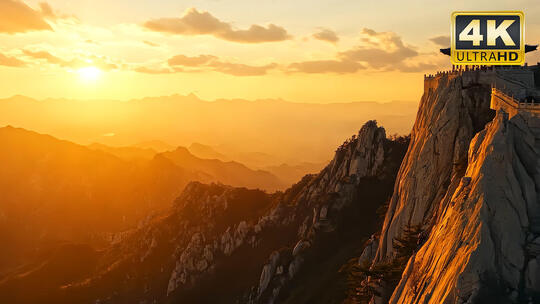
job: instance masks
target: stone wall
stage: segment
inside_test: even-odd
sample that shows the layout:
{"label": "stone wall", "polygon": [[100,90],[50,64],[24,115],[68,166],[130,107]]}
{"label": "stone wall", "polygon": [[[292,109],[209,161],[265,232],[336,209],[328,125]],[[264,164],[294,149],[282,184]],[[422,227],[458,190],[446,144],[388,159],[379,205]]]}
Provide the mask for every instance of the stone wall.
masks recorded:
{"label": "stone wall", "polygon": [[507,69],[498,69],[498,71],[503,77],[507,78],[521,82],[527,87],[533,87],[535,86],[534,77],[534,73],[532,70],[521,68],[509,68]]}
{"label": "stone wall", "polygon": [[519,113],[528,113],[540,117],[540,103],[528,103],[520,102],[516,97],[512,96],[506,94],[500,90],[494,87],[492,88],[491,101],[491,109],[497,110],[502,109],[509,114],[510,118],[514,116]]}

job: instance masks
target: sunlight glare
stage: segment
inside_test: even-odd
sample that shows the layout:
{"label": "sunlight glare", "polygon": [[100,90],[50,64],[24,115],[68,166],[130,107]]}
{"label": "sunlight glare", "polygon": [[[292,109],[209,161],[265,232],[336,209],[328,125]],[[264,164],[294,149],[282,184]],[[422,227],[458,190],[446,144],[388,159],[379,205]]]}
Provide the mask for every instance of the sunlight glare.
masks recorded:
{"label": "sunlight glare", "polygon": [[84,67],[77,70],[77,74],[78,73],[80,78],[85,81],[95,81],[99,79],[102,73],[102,72],[99,68],[92,66],[88,66],[90,67]]}

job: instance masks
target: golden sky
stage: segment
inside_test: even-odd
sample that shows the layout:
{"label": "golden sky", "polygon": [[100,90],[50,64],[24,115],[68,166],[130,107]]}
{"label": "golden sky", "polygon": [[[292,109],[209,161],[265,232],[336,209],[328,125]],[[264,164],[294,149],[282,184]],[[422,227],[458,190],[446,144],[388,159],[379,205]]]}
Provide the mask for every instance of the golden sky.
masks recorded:
{"label": "golden sky", "polygon": [[[255,99],[264,98],[281,98],[292,101],[311,102],[418,100],[422,92],[422,75],[450,67],[450,58],[438,53],[438,48],[449,46],[450,13],[457,10],[523,10],[526,17],[526,41],[532,45],[540,42],[540,7],[537,1],[433,1],[285,0],[201,0],[197,1],[167,0],[162,1],[136,0],[58,0],[40,1],[0,0],[0,98],[20,94],[36,98],[61,97],[83,99],[126,99],[165,95],[194,93],[204,99],[233,98]],[[540,55],[527,55],[527,62],[537,62]]]}

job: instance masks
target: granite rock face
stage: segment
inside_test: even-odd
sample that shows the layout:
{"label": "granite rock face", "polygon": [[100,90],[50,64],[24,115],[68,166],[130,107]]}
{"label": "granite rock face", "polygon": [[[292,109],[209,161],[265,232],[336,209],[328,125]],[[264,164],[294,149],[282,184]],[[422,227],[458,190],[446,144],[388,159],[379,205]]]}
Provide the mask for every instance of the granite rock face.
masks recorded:
{"label": "granite rock face", "polygon": [[[336,238],[346,224],[343,216],[353,209],[354,205],[373,204],[368,199],[364,199],[359,191],[360,185],[364,184],[366,178],[382,178],[387,175],[392,181],[397,169],[397,163],[391,165],[389,151],[396,148],[390,148],[384,129],[377,126],[376,122],[370,121],[363,126],[356,137],[354,136],[337,149],[335,156],[328,166],[317,176],[311,177],[286,206],[284,213],[292,217],[293,226],[296,231],[296,236],[287,244],[288,248],[271,254],[266,262],[260,277],[260,284],[251,288],[255,291],[248,294],[240,301],[248,303],[278,303],[283,300],[281,296],[283,290],[289,290],[294,289],[294,279],[304,267],[316,267],[317,261],[324,257],[318,253],[327,250],[331,243],[328,239]],[[373,206],[367,206],[367,210],[374,212]]]}
{"label": "granite rock face", "polygon": [[401,166],[382,230],[376,260],[392,259],[393,253],[392,240],[401,235],[406,225],[419,225],[430,226],[438,211],[440,203],[448,189],[456,188],[463,174],[467,164],[467,152],[470,140],[494,117],[490,109],[491,77],[475,77],[454,75],[450,74],[426,81],[426,89],[420,103],[418,114],[411,135],[411,143]]}
{"label": "granite rock face", "polygon": [[536,303],[540,302],[539,265],[540,256],[538,250],[540,207],[539,184],[540,134],[533,126],[535,118],[518,115],[509,120],[507,114],[501,111],[471,142],[468,154],[468,165],[465,175],[456,189],[450,189],[446,195],[450,203],[444,208],[427,241],[410,260],[402,278],[389,303]]}
{"label": "granite rock face", "polygon": [[[503,85],[508,89],[515,88],[498,72],[472,71],[467,73],[446,73],[427,79],[417,118],[411,134],[411,143],[400,169],[382,229],[376,256],[370,261],[373,267],[395,262],[397,253],[395,241],[401,239],[409,227],[422,227],[418,243],[410,256],[398,285],[380,284],[371,303],[535,303],[540,301],[538,250],[538,238],[540,230],[540,202],[538,194],[540,187],[539,163],[540,147],[540,118],[524,113],[510,118],[502,111],[496,114],[490,107],[491,84]],[[369,263],[369,254],[373,247],[371,242],[359,259],[359,263]],[[369,277],[361,283],[366,286],[372,281]]]}

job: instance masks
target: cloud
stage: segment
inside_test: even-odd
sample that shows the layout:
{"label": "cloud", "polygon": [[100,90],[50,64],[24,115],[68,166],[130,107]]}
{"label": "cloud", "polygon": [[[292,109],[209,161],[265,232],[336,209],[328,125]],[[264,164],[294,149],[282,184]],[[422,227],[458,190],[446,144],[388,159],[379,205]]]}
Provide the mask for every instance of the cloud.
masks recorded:
{"label": "cloud", "polygon": [[266,27],[258,25],[251,25],[248,29],[244,30],[234,29],[231,24],[220,20],[207,12],[200,12],[194,8],[189,8],[181,18],[161,18],[148,21],[143,26],[152,31],[189,36],[202,35],[211,35],[217,38],[230,41],[242,43],[256,43],[282,41],[292,38],[284,28],[271,24]]}
{"label": "cloud", "polygon": [[50,64],[57,65],[61,67],[77,69],[78,68],[89,66],[94,66],[101,69],[106,71],[120,68],[116,64],[109,62],[106,58],[99,56],[93,55],[89,55],[69,60],[65,60],[54,55],[46,51],[34,51],[23,49],[23,54],[34,59],[43,60]]}
{"label": "cloud", "polygon": [[216,56],[210,55],[187,56],[181,54],[171,57],[167,62],[168,68],[157,68],[139,67],[134,70],[138,72],[150,74],[165,74],[181,72],[194,72],[213,71],[235,76],[259,76],[267,74],[268,71],[277,68],[278,64],[274,63],[263,65],[250,65],[238,63],[234,63],[223,60]]}
{"label": "cloud", "polygon": [[432,42],[437,45],[441,47],[449,47],[450,45],[450,37],[448,36],[438,36],[428,39]]}
{"label": "cloud", "polygon": [[9,57],[1,53],[0,54],[0,64],[1,66],[16,67],[22,67],[26,66],[26,63],[14,57]]}
{"label": "cloud", "polygon": [[370,67],[379,69],[382,68],[393,69],[400,64],[406,59],[418,56],[418,52],[412,48],[404,44],[401,38],[396,34],[392,32],[377,32],[371,29],[366,28],[361,31],[364,36],[362,39],[365,45],[359,46],[339,54],[341,58],[349,60],[363,62],[369,65]]}
{"label": "cloud", "polygon": [[[42,11],[37,11],[33,9],[20,0],[0,0],[0,33],[9,33],[7,34],[22,33],[32,31],[46,30],[53,31],[52,27],[44,20],[44,16]],[[46,7],[50,8],[47,3]]]}
{"label": "cloud", "polygon": [[88,66],[94,66],[102,70],[107,71],[119,69],[121,67],[117,64],[112,62],[107,58],[103,56],[93,55],[86,55],[79,58],[74,58],[71,62],[73,68],[78,68]]}
{"label": "cloud", "polygon": [[39,3],[41,14],[43,17],[47,17],[52,19],[56,19],[57,17],[57,16],[52,8],[49,4],[45,2],[43,2]]}
{"label": "cloud", "polygon": [[313,35],[314,38],[318,40],[324,41],[332,43],[335,43],[339,41],[339,38],[335,32],[329,29],[321,29],[320,31],[314,34]]}
{"label": "cloud", "polygon": [[64,14],[60,12],[54,10],[51,5],[46,2],[40,2],[39,5],[40,10],[39,11],[41,15],[43,18],[54,22],[60,19],[71,19],[78,22],[81,21],[74,15],[68,14]]}
{"label": "cloud", "polygon": [[55,56],[48,52],[44,51],[38,51],[22,50],[24,55],[25,55],[32,58],[40,60],[44,60],[49,63],[59,65],[64,67],[69,66],[70,66],[71,63],[67,61],[63,60],[58,57]]}
{"label": "cloud", "polygon": [[287,68],[287,72],[316,73],[335,73],[339,74],[354,73],[362,69],[372,69],[382,71],[388,71],[395,70],[403,72],[419,72],[436,68],[440,65],[434,63],[434,58],[421,54],[412,47],[405,44],[399,36],[392,32],[378,32],[372,29],[364,28],[361,32],[361,44],[357,46],[341,52],[337,53],[335,59],[325,60],[316,60],[291,63]]}
{"label": "cloud", "polygon": [[348,60],[316,60],[314,61],[308,61],[293,63],[289,65],[289,70],[293,72],[314,73],[335,73],[339,74],[354,73],[361,69],[365,69],[365,66],[357,62]]}
{"label": "cloud", "polygon": [[168,64],[171,66],[183,66],[194,67],[203,65],[208,63],[213,60],[217,59],[217,57],[216,56],[208,55],[200,55],[195,57],[191,57],[183,55],[176,55],[168,60]]}
{"label": "cloud", "polygon": [[139,67],[135,68],[135,70],[136,72],[148,74],[169,74],[174,73],[179,71],[177,70],[172,70],[167,68],[163,68],[157,69],[145,67]]}
{"label": "cloud", "polygon": [[[213,55],[203,54],[195,56],[189,56],[181,54],[171,57],[158,68],[141,67],[134,70],[138,72],[152,74],[161,74],[181,72],[204,72],[213,71],[235,76],[257,76],[266,75],[271,71],[279,68],[286,73],[331,74],[352,74],[364,69],[379,71],[419,72],[438,68],[442,64],[438,60],[440,56],[432,56],[436,53],[420,53],[415,48],[404,43],[401,37],[392,32],[379,32],[367,28],[362,30],[361,43],[357,46],[335,53],[333,58],[318,60],[305,60],[283,65],[273,63],[262,65],[252,65],[243,63],[233,62]],[[320,33],[326,33],[324,29]],[[330,37],[325,37],[334,40]]]}
{"label": "cloud", "polygon": [[213,69],[215,71],[235,76],[259,76],[267,74],[268,71],[277,67],[276,63],[260,66],[255,66],[243,64],[216,61],[209,64]]}
{"label": "cloud", "polygon": [[419,62],[421,63],[401,64],[396,68],[402,72],[409,73],[422,72],[424,71],[438,69],[439,67],[438,65],[431,63],[427,63]]}
{"label": "cloud", "polygon": [[246,43],[254,43],[271,42],[287,40],[291,37],[284,28],[271,24],[266,27],[261,26],[257,25],[251,25],[248,30],[228,30],[221,36],[226,40],[237,42]]}
{"label": "cloud", "polygon": [[159,44],[151,42],[151,41],[144,40],[143,43],[149,46],[155,47],[159,47]]}

